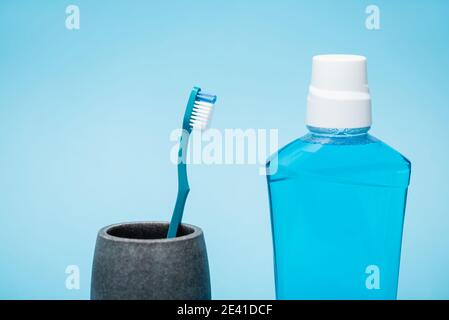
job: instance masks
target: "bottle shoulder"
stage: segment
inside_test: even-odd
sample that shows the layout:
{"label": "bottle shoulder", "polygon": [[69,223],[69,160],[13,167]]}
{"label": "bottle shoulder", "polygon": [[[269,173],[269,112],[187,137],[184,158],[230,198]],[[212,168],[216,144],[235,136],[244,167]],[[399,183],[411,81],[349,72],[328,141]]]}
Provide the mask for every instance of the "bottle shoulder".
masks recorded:
{"label": "bottle shoulder", "polygon": [[405,165],[410,165],[410,161],[398,151],[376,137],[367,134],[365,137],[343,138],[330,138],[326,137],[320,138],[311,138],[311,135],[306,135],[291,142],[280,149],[270,159],[276,157],[285,163],[298,161],[302,162],[313,161],[317,158],[327,158],[329,162],[336,161],[351,161],[353,158],[369,160],[369,162],[394,162],[401,163]]}
{"label": "bottle shoulder", "polygon": [[401,176],[401,179],[393,179],[400,182],[401,185],[408,185],[411,164],[409,160],[397,151],[382,141],[370,135],[367,134],[362,137],[347,138],[332,138],[326,137],[316,138],[306,135],[293,141],[282,148],[268,160],[267,166],[271,171],[277,174],[271,178],[282,177],[292,177],[298,175],[304,174],[320,176],[337,176],[344,177],[358,175],[361,177],[363,172],[368,172],[372,179],[376,180],[376,172],[379,177],[388,175],[395,176]]}

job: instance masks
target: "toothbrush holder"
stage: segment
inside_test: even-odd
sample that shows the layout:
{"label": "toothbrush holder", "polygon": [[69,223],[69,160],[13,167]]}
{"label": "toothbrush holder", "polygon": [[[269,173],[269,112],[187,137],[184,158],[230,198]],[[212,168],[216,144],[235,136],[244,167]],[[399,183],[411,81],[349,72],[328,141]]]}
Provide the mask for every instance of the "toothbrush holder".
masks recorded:
{"label": "toothbrush holder", "polygon": [[196,226],[182,223],[175,238],[166,239],[169,224],[165,222],[131,222],[111,225],[103,228],[98,232],[92,269],[91,294],[91,300],[115,300],[119,299],[134,300],[211,300],[211,291],[208,261],[206,247],[202,230]]}

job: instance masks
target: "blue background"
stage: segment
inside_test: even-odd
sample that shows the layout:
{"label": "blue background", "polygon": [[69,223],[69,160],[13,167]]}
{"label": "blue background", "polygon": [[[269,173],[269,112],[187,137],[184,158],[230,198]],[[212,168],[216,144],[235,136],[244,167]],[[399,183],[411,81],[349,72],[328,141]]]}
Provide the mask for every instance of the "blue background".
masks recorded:
{"label": "blue background", "polygon": [[[168,157],[173,144],[169,139],[170,132],[179,125],[189,90],[195,83],[220,96],[212,126],[218,128],[279,128],[280,146],[304,134],[305,105],[312,55],[324,53],[351,53],[367,55],[374,116],[372,133],[401,152],[412,161],[412,177],[405,224],[398,298],[449,298],[449,187],[449,131],[448,126],[449,52],[448,1],[84,1],[3,1],[0,8],[0,298],[88,298],[92,255],[97,230],[104,225],[128,220],[169,220],[176,194],[176,170]],[[259,166],[190,166],[191,190],[185,213],[185,221],[199,225],[204,229],[208,246],[214,298],[274,298],[271,239],[265,177],[258,175]],[[365,7],[370,4],[379,5],[381,12],[381,30],[371,31],[365,28]],[[79,6],[81,13],[81,29],[72,31],[65,29],[65,7],[72,3]],[[66,290],[64,269],[71,264],[79,265],[81,272],[81,290]]]}

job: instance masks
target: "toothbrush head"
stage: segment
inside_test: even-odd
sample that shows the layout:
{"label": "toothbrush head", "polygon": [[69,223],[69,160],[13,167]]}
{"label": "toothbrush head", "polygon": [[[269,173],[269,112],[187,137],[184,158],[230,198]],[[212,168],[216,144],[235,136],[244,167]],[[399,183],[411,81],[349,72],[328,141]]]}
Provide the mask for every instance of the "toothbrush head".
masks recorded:
{"label": "toothbrush head", "polygon": [[205,130],[210,123],[212,114],[217,97],[214,95],[203,93],[200,88],[194,87],[191,94],[189,101],[188,108],[188,123],[189,129],[194,129]]}

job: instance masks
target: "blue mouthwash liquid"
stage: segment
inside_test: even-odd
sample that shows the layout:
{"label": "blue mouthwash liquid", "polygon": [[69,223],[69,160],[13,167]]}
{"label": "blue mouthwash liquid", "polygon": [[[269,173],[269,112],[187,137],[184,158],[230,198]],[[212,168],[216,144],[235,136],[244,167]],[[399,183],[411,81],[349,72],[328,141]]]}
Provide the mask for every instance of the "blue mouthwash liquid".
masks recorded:
{"label": "blue mouthwash liquid", "polygon": [[284,147],[267,163],[268,169],[275,173],[267,176],[269,192],[274,250],[276,293],[277,299],[396,299],[403,223],[407,191],[410,173],[410,162],[389,146],[368,134],[368,128],[342,130],[322,129],[309,127],[310,133]]}

